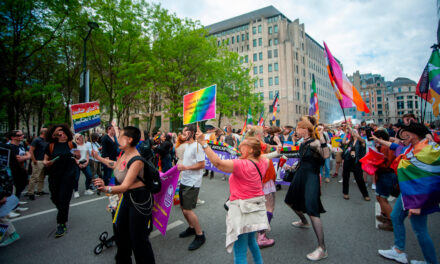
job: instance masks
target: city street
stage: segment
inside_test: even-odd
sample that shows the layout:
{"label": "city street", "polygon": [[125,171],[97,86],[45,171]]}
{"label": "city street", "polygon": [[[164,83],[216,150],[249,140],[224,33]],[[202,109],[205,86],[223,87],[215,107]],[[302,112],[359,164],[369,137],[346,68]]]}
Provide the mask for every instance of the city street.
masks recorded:
{"label": "city street", "polygon": [[[10,264],[41,263],[113,263],[116,247],[107,248],[98,256],[92,252],[98,243],[98,236],[104,231],[112,233],[111,215],[105,210],[109,200],[104,196],[82,196],[78,199],[72,199],[67,234],[58,240],[54,238],[56,212],[48,194],[26,204],[30,209],[19,218],[12,220],[21,238],[17,242],[0,250],[1,262]],[[343,200],[342,195],[342,186],[335,178],[329,183],[322,183],[322,200],[327,213],[322,215],[326,242],[329,256],[323,263],[394,263],[379,256],[376,250],[390,248],[393,244],[393,233],[376,229],[374,192],[369,188],[371,202],[364,201],[355,183],[350,182],[350,200]],[[225,252],[225,212],[223,204],[228,194],[228,186],[220,174],[215,174],[215,179],[204,178],[199,197],[206,202],[195,210],[207,238],[206,244],[198,250],[191,252],[187,250],[192,238],[179,239],[178,234],[187,227],[179,207],[173,207],[169,223],[169,230],[165,237],[154,230],[150,237],[157,263],[233,263],[233,255]],[[261,250],[265,263],[311,263],[306,258],[306,254],[314,250],[317,244],[313,229],[299,229],[292,226],[291,222],[297,219],[293,212],[283,202],[287,186],[283,186],[282,190],[277,193],[276,207],[269,237],[274,238],[276,242],[275,246]],[[407,252],[410,259],[423,260],[422,254],[408,220],[406,220],[407,234]],[[440,214],[434,214],[429,217],[429,229],[437,251],[437,256],[440,256]],[[84,189],[83,178],[81,175],[81,185]],[[248,260],[253,263],[249,253]],[[80,187],[80,194],[84,192]]]}

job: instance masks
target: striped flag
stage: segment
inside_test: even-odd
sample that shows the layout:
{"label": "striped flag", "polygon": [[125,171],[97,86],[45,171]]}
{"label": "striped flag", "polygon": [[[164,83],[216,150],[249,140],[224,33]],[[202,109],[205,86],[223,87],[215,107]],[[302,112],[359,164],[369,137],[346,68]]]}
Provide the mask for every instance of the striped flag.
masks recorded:
{"label": "striped flag", "polygon": [[253,123],[252,115],[251,110],[251,108],[249,107],[247,116],[247,120],[246,123],[250,125],[254,124]]}
{"label": "striped flag", "polygon": [[264,117],[263,119],[264,114],[264,111],[261,111],[260,117],[258,122],[258,126],[263,126],[264,122]]}
{"label": "striped flag", "polygon": [[432,105],[434,115],[437,116],[439,115],[440,91],[440,54],[437,46],[432,52],[431,56],[427,64],[417,85],[416,90],[416,94],[423,99],[431,103]]}
{"label": "striped flag", "polygon": [[[339,64],[332,55],[325,42],[324,43],[326,56],[328,61],[328,65],[330,77],[330,80],[336,84],[337,88],[341,95],[349,98],[356,106],[358,111],[362,112],[369,113],[370,111],[357,90],[351,83],[343,72]],[[341,101],[340,96],[339,98],[337,94],[337,98]]]}
{"label": "striped flag", "polygon": [[277,110],[279,105],[279,93],[277,93],[274,99],[272,106],[273,110],[273,114],[272,121],[275,121],[276,119]]}
{"label": "striped flag", "polygon": [[397,168],[397,172],[400,190],[401,192],[403,205],[406,210],[422,208],[420,209],[439,211],[440,195],[440,146],[434,142],[425,139],[400,156],[400,161]]}
{"label": "striped flag", "polygon": [[313,74],[312,78],[311,93],[309,110],[309,114],[310,116],[314,116],[317,118],[318,122],[320,117],[319,110],[318,97],[317,96],[315,78]]}

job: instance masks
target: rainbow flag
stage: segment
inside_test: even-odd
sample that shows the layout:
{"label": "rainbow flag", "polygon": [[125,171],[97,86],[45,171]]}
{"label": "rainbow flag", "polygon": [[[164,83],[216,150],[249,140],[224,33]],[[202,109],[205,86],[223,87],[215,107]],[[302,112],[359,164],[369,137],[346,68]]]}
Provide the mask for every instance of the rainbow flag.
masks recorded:
{"label": "rainbow flag", "polygon": [[183,99],[183,124],[185,125],[205,120],[212,119],[216,118],[216,84],[189,94],[185,95]]}
{"label": "rainbow flag", "polygon": [[275,121],[277,112],[277,109],[279,105],[279,93],[277,93],[274,99],[272,106],[273,110],[273,114],[272,121]]}
{"label": "rainbow flag", "polygon": [[263,119],[264,113],[264,111],[262,111],[260,115],[260,117],[257,125],[259,126],[263,126],[264,122],[264,117]]}
{"label": "rainbow flag", "polygon": [[398,165],[397,170],[398,179],[401,192],[404,209],[416,209],[420,208],[426,211],[435,211],[440,210],[439,203],[440,205],[440,145],[437,144],[424,139],[410,150],[400,156],[401,159]]}
{"label": "rainbow flag", "polygon": [[312,77],[311,94],[309,110],[309,115],[311,116],[315,116],[319,122],[319,116],[320,118],[319,111],[319,107],[317,94],[316,90],[316,86],[314,74]]}
{"label": "rainbow flag", "polygon": [[70,105],[71,116],[74,129],[75,133],[77,133],[95,127],[99,126],[101,123],[100,115],[99,102],[89,102],[87,103],[83,103]]}
{"label": "rainbow flag", "polygon": [[438,47],[435,47],[427,64],[417,85],[416,90],[416,94],[423,99],[431,103],[432,105],[434,115],[437,116],[439,115],[440,93],[440,56],[439,52]]}
{"label": "rainbow flag", "polygon": [[[348,97],[356,106],[358,111],[362,112],[369,113],[370,111],[357,90],[351,83],[343,72],[340,66],[337,62],[332,55],[325,42],[324,43],[326,56],[328,61],[328,66],[330,78],[331,82],[335,83],[341,95]],[[342,101],[338,94],[337,96],[338,100]]]}

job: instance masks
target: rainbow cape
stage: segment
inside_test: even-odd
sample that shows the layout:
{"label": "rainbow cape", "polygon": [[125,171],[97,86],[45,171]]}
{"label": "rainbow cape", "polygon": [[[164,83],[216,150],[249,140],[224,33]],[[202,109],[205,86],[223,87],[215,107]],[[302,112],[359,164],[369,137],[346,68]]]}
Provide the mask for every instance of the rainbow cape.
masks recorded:
{"label": "rainbow cape", "polygon": [[416,209],[420,208],[429,211],[435,211],[439,210],[440,196],[440,145],[439,145],[426,139],[418,143],[411,151],[401,155],[401,159],[397,168],[398,179],[401,192],[403,205],[405,210],[412,209]]}

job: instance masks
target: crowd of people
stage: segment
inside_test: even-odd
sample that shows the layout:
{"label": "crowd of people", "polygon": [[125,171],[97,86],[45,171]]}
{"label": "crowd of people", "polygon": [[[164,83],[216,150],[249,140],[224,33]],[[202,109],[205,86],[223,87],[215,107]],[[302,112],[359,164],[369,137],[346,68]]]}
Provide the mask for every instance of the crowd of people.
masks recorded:
{"label": "crowd of people", "polygon": [[[151,216],[153,197],[146,181],[151,168],[166,172],[175,165],[180,172],[179,198],[181,211],[188,225],[178,236],[182,238],[195,237],[188,247],[190,251],[200,248],[206,241],[205,233],[194,210],[197,205],[205,202],[198,198],[204,176],[212,180],[215,174],[205,169],[205,159],[209,160],[217,169],[224,172],[222,180],[228,180],[230,194],[225,206],[227,210],[226,225],[226,247],[229,252],[234,252],[234,263],[246,263],[248,247],[256,263],[264,263],[260,249],[275,245],[275,238],[269,238],[270,224],[275,212],[275,200],[279,179],[272,159],[281,156],[283,147],[299,146],[298,162],[291,166],[283,165],[286,175],[294,175],[284,198],[285,204],[292,209],[299,220],[292,222],[292,226],[299,228],[313,227],[317,240],[317,248],[305,256],[310,260],[318,261],[329,256],[324,240],[324,230],[320,215],[326,212],[321,201],[321,186],[336,178],[341,184],[342,198],[348,201],[351,172],[364,200],[370,201],[367,182],[370,181],[382,213],[375,217],[381,222],[379,229],[394,232],[394,246],[390,249],[377,251],[381,256],[402,263],[408,263],[405,247],[405,232],[404,219],[408,217],[420,245],[425,261],[410,263],[439,263],[427,227],[427,219],[431,213],[439,211],[440,173],[440,141],[436,130],[418,121],[412,113],[402,116],[403,123],[381,126],[363,123],[356,125],[346,121],[333,125],[319,124],[314,117],[304,116],[295,127],[287,125],[281,128],[275,126],[265,127],[248,125],[244,131],[235,131],[230,124],[222,128],[206,125],[203,132],[194,124],[186,126],[180,133],[167,133],[159,131],[153,135],[130,126],[119,129],[114,122],[105,127],[105,134],[73,134],[67,126],[59,125],[41,129],[38,137],[25,141],[22,130],[11,131],[7,136],[6,144],[0,145],[11,150],[10,171],[1,169],[2,174],[10,173],[15,193],[0,176],[0,207],[7,202],[7,197],[14,195],[21,200],[8,215],[0,217],[0,222],[9,226],[0,244],[5,247],[20,238],[9,219],[19,217],[21,212],[28,209],[22,206],[44,194],[44,181],[47,174],[51,200],[58,210],[55,237],[61,237],[66,233],[70,200],[80,196],[78,189],[81,172],[85,178],[85,195],[105,193],[120,195],[115,227],[117,249],[116,263],[131,263],[132,252],[137,263],[154,263],[154,254],[148,237],[152,227],[146,224]],[[216,144],[222,143],[238,150],[238,159],[222,160],[212,149],[208,142]],[[28,202],[23,201],[22,195],[27,186]],[[116,182],[114,187],[111,183],[112,173]],[[397,197],[394,203],[389,201],[390,196]]]}

